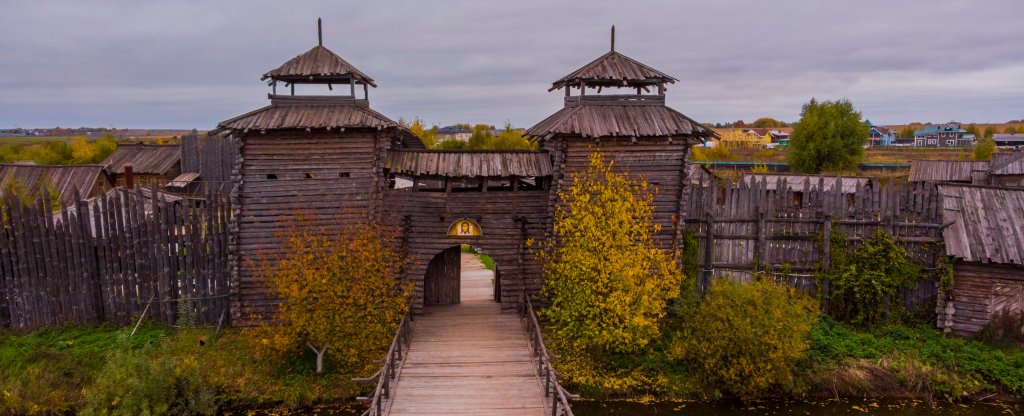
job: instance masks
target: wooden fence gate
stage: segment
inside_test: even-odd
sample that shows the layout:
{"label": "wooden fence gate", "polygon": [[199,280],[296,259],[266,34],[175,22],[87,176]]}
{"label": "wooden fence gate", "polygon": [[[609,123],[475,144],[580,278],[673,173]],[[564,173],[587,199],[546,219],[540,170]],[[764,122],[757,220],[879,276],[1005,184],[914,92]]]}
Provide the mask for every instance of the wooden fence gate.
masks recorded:
{"label": "wooden fence gate", "polygon": [[424,280],[424,302],[425,306],[436,305],[444,305],[457,304],[461,302],[461,246],[455,246],[445,250],[433,258],[428,265]]}
{"label": "wooden fence gate", "polygon": [[155,191],[128,190],[118,189],[88,202],[76,197],[77,204],[55,211],[47,195],[28,207],[11,195],[4,202],[0,236],[0,324],[22,330],[73,324],[108,322],[127,324],[148,308],[145,316],[167,323],[176,323],[179,311],[193,314],[197,324],[210,324],[228,320],[228,227],[231,211],[227,197],[211,193],[200,199],[171,201]]}

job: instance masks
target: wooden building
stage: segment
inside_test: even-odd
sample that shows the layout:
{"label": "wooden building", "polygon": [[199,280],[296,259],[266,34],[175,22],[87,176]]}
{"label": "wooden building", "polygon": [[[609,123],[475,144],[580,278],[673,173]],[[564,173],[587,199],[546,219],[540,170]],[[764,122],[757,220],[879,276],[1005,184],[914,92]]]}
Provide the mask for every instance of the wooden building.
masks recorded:
{"label": "wooden building", "polygon": [[130,165],[135,187],[164,187],[169,182],[181,174],[181,150],[179,145],[140,144],[122,144],[100,164],[106,165],[109,173],[116,186],[126,186],[126,170]]}
{"label": "wooden building", "polygon": [[1017,149],[1016,151],[1003,153],[994,153],[988,174],[988,182],[990,185],[1019,188],[1024,188],[1024,153]]}
{"label": "wooden building", "polygon": [[[550,90],[564,89],[564,108],[527,130],[527,134],[551,154],[554,171],[549,199],[549,212],[553,212],[555,195],[570,185],[570,174],[587,170],[589,154],[601,151],[616,171],[644,177],[657,191],[654,196],[654,222],[662,226],[655,238],[667,247],[679,238],[681,231],[672,220],[683,217],[682,193],[686,178],[686,157],[690,146],[718,136],[715,132],[665,104],[666,85],[674,83],[677,79],[616,51],[613,27],[610,51],[553,83]],[[624,94],[600,94],[607,89],[630,91]]]}
{"label": "wooden building", "polygon": [[[530,129],[529,136],[541,144],[540,151],[428,151],[410,131],[370,108],[366,95],[373,80],[321,44],[263,75],[273,89],[270,106],[221,122],[213,134],[230,134],[240,139],[234,172],[233,206],[238,223],[231,244],[233,314],[236,323],[244,325],[250,316],[266,316],[275,302],[255,279],[254,261],[259,252],[274,254],[275,236],[298,210],[326,227],[369,221],[399,230],[398,242],[413,261],[404,278],[414,284],[414,310],[421,312],[424,305],[458,302],[459,273],[458,252],[464,243],[484,251],[495,260],[494,297],[504,311],[515,311],[521,291],[539,291],[539,266],[526,247],[527,240],[549,236],[556,193],[568,186],[570,173],[586,170],[589,154],[601,150],[618,170],[645,177],[655,188],[655,221],[663,228],[656,238],[667,246],[682,232],[675,225],[681,213],[683,187],[687,180],[686,156],[690,145],[715,136],[709,129],[665,105],[665,85],[675,79],[613,50],[553,84],[552,89],[565,88],[565,108]],[[318,84],[346,91],[351,95],[293,95],[295,83]],[[586,91],[614,88],[636,90],[624,95],[588,95]],[[290,89],[289,95],[277,95],[278,83]]]}
{"label": "wooden building", "polygon": [[918,160],[912,161],[909,181],[915,183],[928,183],[947,182],[1008,187],[1024,187],[1024,154],[1018,152],[994,153],[991,161]]}
{"label": "wooden building", "polygon": [[987,184],[987,176],[990,165],[989,161],[931,160],[912,160],[911,167],[908,181],[917,183],[932,182],[954,182],[972,184]]}
{"label": "wooden building", "polygon": [[942,216],[948,227],[942,231],[946,254],[954,260],[954,277],[951,291],[938,310],[938,326],[961,335],[975,335],[991,323],[993,318],[1001,314],[1020,315],[1024,310],[1024,189],[1011,189],[982,186],[939,184],[938,189],[942,199]]}
{"label": "wooden building", "polygon": [[[408,147],[422,148],[422,142],[396,122],[370,108],[368,100],[368,86],[376,87],[374,80],[322,45],[322,38],[320,44],[262,75],[273,89],[268,106],[221,122],[211,134],[228,133],[238,138],[238,149],[233,170],[234,189],[232,196],[237,225],[232,237],[231,248],[233,299],[232,310],[236,323],[245,324],[251,315],[262,316],[271,311],[275,302],[255,279],[255,261],[259,252],[275,254],[278,233],[290,224],[295,213],[300,210],[318,224],[330,228],[352,223],[379,219],[384,190],[388,184],[383,174],[385,161],[389,150]],[[294,95],[294,84],[323,86],[324,91],[336,91],[331,95]],[[292,92],[286,95],[276,94],[279,83]]]}
{"label": "wooden building", "polygon": [[102,165],[47,165],[3,164],[0,167],[0,194],[13,186],[20,186],[27,195],[38,197],[46,189],[53,189],[58,196],[62,206],[71,206],[75,200],[75,191],[78,190],[80,198],[85,199],[101,195],[113,187],[112,182]]}

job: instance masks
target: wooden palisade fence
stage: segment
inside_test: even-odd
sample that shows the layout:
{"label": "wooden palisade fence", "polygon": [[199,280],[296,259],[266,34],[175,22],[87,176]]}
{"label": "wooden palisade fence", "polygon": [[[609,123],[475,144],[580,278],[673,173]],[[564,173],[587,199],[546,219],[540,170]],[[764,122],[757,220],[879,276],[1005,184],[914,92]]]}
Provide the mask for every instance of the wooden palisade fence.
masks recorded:
{"label": "wooden palisade fence", "polygon": [[[934,186],[909,186],[904,183],[849,182],[844,186],[841,178],[814,178],[793,183],[750,180],[721,183],[712,182],[691,187],[686,196],[686,212],[679,238],[689,233],[698,244],[699,288],[703,290],[713,277],[723,276],[745,281],[756,273],[766,273],[778,281],[828,300],[829,282],[816,279],[815,272],[830,267],[833,232],[843,235],[851,248],[881,228],[896,238],[926,270],[934,268],[941,238],[940,200]],[[934,306],[938,285],[934,279],[923,279],[914,289],[902,291],[901,297],[906,307]]]}
{"label": "wooden palisade fence", "polygon": [[107,322],[127,324],[148,308],[145,316],[167,323],[175,323],[179,309],[191,308],[198,324],[216,323],[228,318],[227,231],[231,211],[226,197],[210,193],[200,200],[167,200],[156,191],[128,190],[119,189],[87,202],[78,198],[76,204],[55,211],[46,195],[31,206],[25,206],[11,195],[4,202],[0,238],[0,322],[15,329],[31,329],[50,326]]}

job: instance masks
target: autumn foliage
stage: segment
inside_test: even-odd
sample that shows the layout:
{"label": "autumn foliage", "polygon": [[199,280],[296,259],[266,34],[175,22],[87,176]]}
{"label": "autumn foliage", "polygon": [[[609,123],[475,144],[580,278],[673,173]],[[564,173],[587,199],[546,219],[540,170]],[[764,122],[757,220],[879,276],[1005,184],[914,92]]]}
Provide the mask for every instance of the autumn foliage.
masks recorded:
{"label": "autumn foliage", "polygon": [[347,370],[358,371],[380,357],[381,349],[388,345],[401,318],[408,309],[407,301],[412,286],[400,280],[400,272],[404,264],[404,257],[391,243],[390,236],[378,226],[363,224],[343,227],[338,230],[309,225],[301,216],[281,236],[280,255],[260,255],[258,277],[280,301],[272,321],[254,331],[254,341],[272,351],[296,353],[307,347],[317,353],[317,372],[321,372],[323,356],[328,352],[333,363]]}
{"label": "autumn foliage", "polygon": [[623,353],[640,351],[660,335],[659,320],[665,315],[667,301],[678,296],[684,277],[671,253],[656,246],[652,237],[660,228],[652,222],[652,191],[644,180],[613,172],[611,163],[604,160],[600,153],[591,155],[588,170],[572,176],[572,186],[559,194],[555,215],[554,238],[542,244],[537,254],[543,266],[543,293],[551,304],[541,312],[550,320],[551,339],[565,349],[598,354],[602,352]]}

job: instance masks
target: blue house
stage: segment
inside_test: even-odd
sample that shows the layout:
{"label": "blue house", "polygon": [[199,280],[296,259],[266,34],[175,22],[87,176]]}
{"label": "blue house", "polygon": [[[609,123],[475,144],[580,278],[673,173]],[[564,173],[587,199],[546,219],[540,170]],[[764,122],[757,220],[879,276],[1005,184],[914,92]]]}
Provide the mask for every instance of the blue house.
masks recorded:
{"label": "blue house", "polygon": [[919,130],[915,130],[915,147],[968,147],[973,145],[974,135],[967,135],[965,130],[960,125],[950,124],[944,125],[931,125]]}
{"label": "blue house", "polygon": [[896,138],[896,132],[884,126],[870,126],[869,135],[869,144],[871,147],[878,146],[891,146],[894,142]]}

